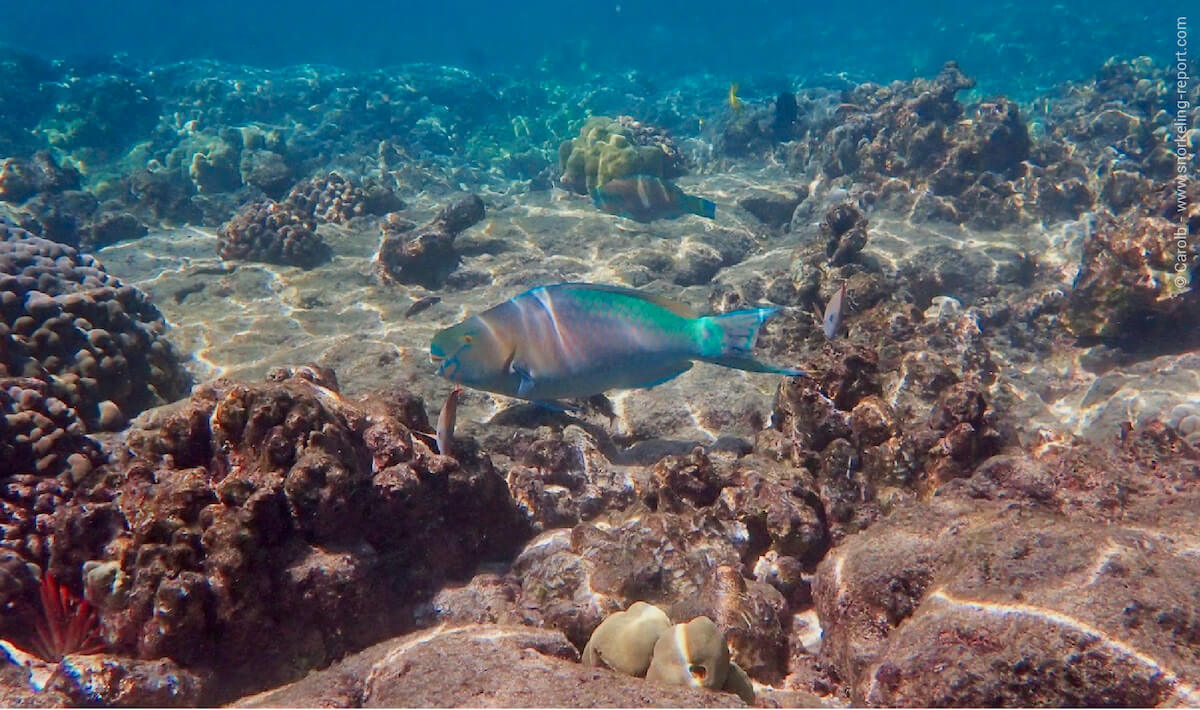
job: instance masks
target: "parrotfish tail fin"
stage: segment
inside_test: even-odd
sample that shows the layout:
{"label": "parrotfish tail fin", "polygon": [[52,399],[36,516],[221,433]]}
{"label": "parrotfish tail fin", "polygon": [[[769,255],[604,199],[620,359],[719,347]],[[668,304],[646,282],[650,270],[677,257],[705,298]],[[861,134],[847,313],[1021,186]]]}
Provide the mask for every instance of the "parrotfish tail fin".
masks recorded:
{"label": "parrotfish tail fin", "polygon": [[715,214],[716,206],[714,202],[699,197],[688,195],[683,195],[683,207],[689,213],[711,219],[715,219]]}
{"label": "parrotfish tail fin", "polygon": [[739,310],[722,315],[709,316],[708,319],[719,327],[721,340],[719,354],[702,357],[705,361],[724,366],[747,371],[780,374],[790,376],[803,376],[807,374],[802,370],[775,366],[764,363],[753,357],[752,351],[760,329],[764,322],[779,311],[778,307]]}

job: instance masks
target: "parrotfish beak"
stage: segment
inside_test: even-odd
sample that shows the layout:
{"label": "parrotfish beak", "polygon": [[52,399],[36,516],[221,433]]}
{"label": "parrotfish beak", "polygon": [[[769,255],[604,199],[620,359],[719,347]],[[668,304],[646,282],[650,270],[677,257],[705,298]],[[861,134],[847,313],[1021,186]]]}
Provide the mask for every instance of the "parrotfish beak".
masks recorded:
{"label": "parrotfish beak", "polygon": [[444,351],[436,344],[431,346],[429,356],[431,363],[437,366],[436,374],[439,376],[445,376],[445,369],[450,363],[446,358]]}
{"label": "parrotfish beak", "polygon": [[458,358],[461,353],[469,347],[470,343],[465,341],[451,356],[447,357],[442,349],[435,344],[431,346],[430,353],[430,361],[437,366],[436,374],[447,379],[454,381],[454,375],[457,371],[460,364]]}

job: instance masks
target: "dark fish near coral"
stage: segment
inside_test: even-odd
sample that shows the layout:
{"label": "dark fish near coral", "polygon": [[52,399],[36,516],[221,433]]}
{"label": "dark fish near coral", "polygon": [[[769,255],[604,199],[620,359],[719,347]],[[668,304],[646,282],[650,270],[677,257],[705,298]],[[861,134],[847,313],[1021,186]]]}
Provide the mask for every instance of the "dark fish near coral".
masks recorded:
{"label": "dark fish near coral", "polygon": [[456,419],[457,404],[461,391],[461,387],[455,386],[451,391],[439,415],[436,432],[436,441],[440,455],[449,455],[453,445],[453,438]]}
{"label": "dark fish near coral", "polygon": [[826,306],[822,320],[823,331],[827,338],[831,340],[835,338],[841,329],[842,323],[843,311],[846,294],[846,284],[844,281],[839,290],[835,293]]}
{"label": "dark fish near coral", "polygon": [[640,222],[648,222],[658,219],[674,219],[687,214],[693,214],[711,219],[715,218],[716,204],[705,199],[685,194],[679,187],[666,180],[651,175],[638,175],[610,180],[592,191],[593,203],[603,211]]}
{"label": "dark fish near coral", "polygon": [[790,138],[799,114],[799,109],[795,93],[784,91],[777,96],[773,121],[773,131],[777,140],[786,140]]}
{"label": "dark fish near coral", "polygon": [[432,295],[423,297],[414,302],[405,312],[405,318],[408,318],[419,313],[440,302],[442,297]]}
{"label": "dark fish near coral", "polygon": [[674,378],[691,368],[695,359],[741,370],[798,376],[802,371],[760,363],[751,352],[761,325],[779,310],[775,307],[746,309],[722,315],[699,316],[682,304],[629,288],[579,283],[566,283],[532,289],[435,335],[429,354],[440,376],[473,388],[544,403],[559,399],[585,398],[614,389],[650,388]]}

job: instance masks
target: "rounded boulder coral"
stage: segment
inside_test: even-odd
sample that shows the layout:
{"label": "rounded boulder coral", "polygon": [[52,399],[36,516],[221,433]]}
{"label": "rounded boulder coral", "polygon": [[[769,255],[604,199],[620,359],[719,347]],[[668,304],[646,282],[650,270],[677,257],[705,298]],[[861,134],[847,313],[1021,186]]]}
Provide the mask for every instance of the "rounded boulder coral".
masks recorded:
{"label": "rounded boulder coral", "polygon": [[300,209],[286,202],[280,203],[268,199],[246,205],[218,231],[218,252],[222,259],[237,259],[312,268],[331,258],[331,249],[315,231],[316,225],[312,217]]}
{"label": "rounded boulder coral", "polygon": [[189,391],[192,381],[163,336],[163,318],[143,292],[107,273],[99,261],[68,246],[36,237],[26,231],[0,220],[0,377],[25,377],[43,380],[51,389],[51,393],[75,409],[89,430],[116,428],[141,410],[180,398]]}
{"label": "rounded boulder coral", "polygon": [[585,194],[613,179],[638,174],[652,175],[662,178],[676,177],[684,173],[684,158],[673,140],[663,132],[624,116],[614,119],[602,116],[595,116],[587,120],[581,129],[579,137],[562,142],[558,151],[563,185],[576,193]]}

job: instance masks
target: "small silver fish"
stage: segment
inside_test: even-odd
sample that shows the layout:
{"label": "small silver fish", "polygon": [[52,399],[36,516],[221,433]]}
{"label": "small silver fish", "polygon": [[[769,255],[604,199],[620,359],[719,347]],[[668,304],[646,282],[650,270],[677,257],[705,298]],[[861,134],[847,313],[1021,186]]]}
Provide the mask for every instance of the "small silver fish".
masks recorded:
{"label": "small silver fish", "polygon": [[456,419],[457,403],[462,390],[460,386],[455,386],[451,391],[439,415],[436,431],[436,441],[439,453],[443,455],[449,455],[453,444],[453,438]]}
{"label": "small silver fish", "polygon": [[844,281],[839,289],[828,302],[823,315],[822,321],[822,325],[824,333],[829,340],[833,340],[841,329],[843,313],[843,305],[845,300],[846,290],[846,282]]}

